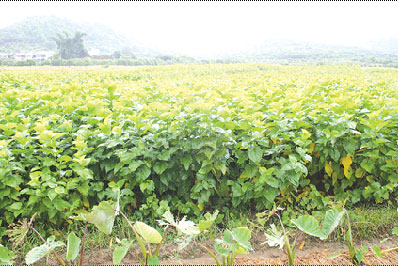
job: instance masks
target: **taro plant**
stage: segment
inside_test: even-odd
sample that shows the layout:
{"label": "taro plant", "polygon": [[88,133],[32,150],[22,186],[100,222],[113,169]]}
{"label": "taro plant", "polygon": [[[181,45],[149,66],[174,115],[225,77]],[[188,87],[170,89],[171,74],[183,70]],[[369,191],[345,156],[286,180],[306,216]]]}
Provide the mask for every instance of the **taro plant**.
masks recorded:
{"label": "taro plant", "polygon": [[177,233],[177,238],[174,240],[178,243],[178,251],[180,251],[188,245],[192,240],[195,236],[199,235],[201,231],[200,230],[193,221],[186,220],[186,217],[183,217],[183,219],[179,221],[176,221],[170,211],[166,211],[162,216],[162,220],[158,220],[159,225],[161,226],[165,226],[167,231],[167,228],[171,228],[175,229]]}
{"label": "taro plant", "polygon": [[[93,224],[101,231],[106,234],[111,234],[116,216],[120,214],[125,220],[134,233],[137,241],[142,253],[141,255],[136,255],[137,257],[143,265],[159,265],[160,263],[159,258],[158,258],[163,239],[159,232],[155,229],[141,222],[137,222],[133,225],[123,212],[120,209],[119,204],[120,194],[117,190],[117,202],[113,205],[106,201],[101,202],[99,205],[94,207],[90,213],[83,213],[73,219],[84,220]],[[120,264],[123,259],[127,254],[130,248],[133,244],[133,242],[123,238],[115,248],[113,254],[113,264]],[[152,250],[151,244],[156,244],[155,250]]]}
{"label": "taro plant", "polygon": [[[38,231],[34,228],[32,224],[36,215],[36,212],[31,218],[29,222],[25,219],[12,227],[8,232],[11,242],[13,242],[13,247],[23,244],[24,239],[31,229],[41,240],[43,244],[30,250],[25,257],[26,264],[32,264],[36,262],[42,258],[47,256],[52,253],[55,257],[58,262],[62,265],[73,264],[80,253],[80,266],[82,264],[84,245],[80,245],[82,241],[72,231],[68,236],[67,248],[66,255],[66,259],[63,258],[56,253],[55,249],[66,245],[60,241],[56,241],[55,236],[51,236],[45,240]],[[84,240],[86,234],[87,226],[86,227],[84,235]]]}
{"label": "taro plant", "polygon": [[249,241],[251,237],[251,231],[246,227],[239,227],[231,230],[225,229],[223,235],[223,239],[216,239],[214,246],[217,254],[221,255],[221,262],[217,257],[211,250],[204,246],[205,245],[200,244],[215,260],[217,265],[232,265],[235,259],[238,254],[248,254],[249,250],[253,250]]}
{"label": "taro plant", "polygon": [[275,214],[278,217],[281,227],[280,231],[275,225],[276,224],[271,224],[271,228],[266,231],[265,235],[267,239],[266,243],[270,246],[278,246],[285,251],[285,252],[288,256],[288,264],[290,265],[294,265],[295,256],[296,252],[296,240],[295,238],[291,244],[289,237],[289,232],[285,230],[285,228],[283,224],[280,215],[276,212],[283,209],[278,207],[273,212],[272,210],[271,215]]}
{"label": "taro plant", "polygon": [[216,211],[212,214],[207,212],[204,216],[205,219],[200,220],[198,224],[196,224],[192,221],[186,220],[185,215],[182,220],[179,221],[175,220],[173,216],[170,211],[166,211],[162,216],[162,220],[158,220],[159,225],[168,228],[173,228],[177,233],[177,237],[175,240],[178,244],[178,251],[180,251],[184,248],[190,243],[191,243],[193,239],[202,233],[204,233],[212,226],[216,219],[219,211]]}
{"label": "taro plant", "polygon": [[[369,264],[365,256],[369,251],[368,246],[363,246],[360,248],[355,248],[354,241],[353,243],[351,224],[349,215],[343,204],[338,204],[330,210],[326,211],[323,220],[322,226],[320,226],[318,220],[314,217],[310,215],[304,215],[291,222],[296,225],[296,227],[305,233],[309,235],[317,237],[322,240],[326,240],[329,236],[341,222],[345,215],[346,218],[346,224],[347,228],[345,234],[345,240],[349,253],[350,260],[353,264],[358,265],[363,261],[367,264]],[[381,257],[383,253],[389,252],[396,249],[391,249],[382,251],[377,245],[374,245],[373,252],[376,256]]]}

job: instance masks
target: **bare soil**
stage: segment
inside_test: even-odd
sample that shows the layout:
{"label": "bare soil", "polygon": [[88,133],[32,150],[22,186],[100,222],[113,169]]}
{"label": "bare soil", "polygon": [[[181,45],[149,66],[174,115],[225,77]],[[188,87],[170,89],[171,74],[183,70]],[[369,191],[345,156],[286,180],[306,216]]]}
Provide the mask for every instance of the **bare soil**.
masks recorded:
{"label": "bare soil", "polygon": [[[297,249],[295,264],[300,265],[352,265],[344,243],[332,242],[324,242],[316,241],[312,238],[304,237],[300,235],[297,240],[298,251]],[[215,265],[214,259],[205,251],[200,247],[199,243],[193,243],[179,253],[177,251],[177,245],[173,243],[166,243],[161,250],[161,258],[162,265]],[[241,255],[236,258],[234,265],[287,265],[288,261],[287,256],[283,251],[278,248],[269,247],[264,243],[265,239],[259,234],[253,238],[252,244],[254,251],[247,255]],[[384,254],[382,258],[378,258],[371,252],[371,248],[375,243],[383,250],[398,246],[398,239],[394,237],[386,240],[381,245],[379,240],[375,240],[367,242],[356,243],[356,248],[366,244],[369,248],[369,252],[365,257],[366,261],[362,262],[373,265],[389,265],[398,263],[398,251],[394,251]],[[84,259],[83,264],[88,265],[112,265],[112,249],[101,249],[93,251],[87,251]],[[124,264],[135,265],[140,265],[139,261],[134,254],[139,254],[139,248],[133,247],[123,261]],[[213,241],[204,241],[200,243],[211,249]],[[56,261],[50,260],[49,264],[57,264]],[[341,255],[336,257],[339,253]]]}

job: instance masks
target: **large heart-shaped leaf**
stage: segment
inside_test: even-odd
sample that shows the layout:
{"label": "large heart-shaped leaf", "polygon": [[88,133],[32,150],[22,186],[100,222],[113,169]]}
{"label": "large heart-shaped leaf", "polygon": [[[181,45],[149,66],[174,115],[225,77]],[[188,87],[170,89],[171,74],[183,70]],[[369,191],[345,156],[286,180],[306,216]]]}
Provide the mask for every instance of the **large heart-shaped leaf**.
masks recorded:
{"label": "large heart-shaped leaf", "polygon": [[332,210],[328,210],[325,214],[324,220],[322,226],[322,231],[323,235],[325,238],[326,239],[329,235],[339,224],[344,214],[344,211],[340,211],[336,209],[330,209]]}
{"label": "large heart-shaped leaf", "polygon": [[55,241],[55,237],[51,235],[51,237],[47,239],[46,243],[38,247],[33,248],[33,249],[28,252],[25,258],[26,262],[26,264],[32,264],[39,260],[43,257],[47,255],[53,250],[57,247],[63,246],[65,245],[64,243],[59,241]]}
{"label": "large heart-shaped leaf", "polygon": [[81,240],[80,238],[76,236],[74,232],[71,232],[68,236],[67,248],[66,259],[69,261],[75,260],[79,253]]}
{"label": "large heart-shaped leaf", "polygon": [[247,250],[253,249],[252,248],[249,241],[251,237],[251,233],[249,229],[246,227],[240,227],[232,229],[232,236],[235,241],[242,247]]}
{"label": "large heart-shaped leaf", "polygon": [[320,227],[318,221],[312,216],[308,215],[299,216],[296,220],[292,221],[297,227],[299,229],[305,233],[319,238],[322,239],[326,239]]}
{"label": "large heart-shaped leaf", "polygon": [[88,222],[93,224],[101,231],[106,234],[110,234],[112,231],[116,214],[115,210],[113,208],[110,203],[103,201],[97,206],[95,206],[91,212],[84,215]]}
{"label": "large heart-shaped leaf", "polygon": [[150,243],[157,244],[161,242],[162,241],[162,237],[159,232],[155,229],[149,226],[144,223],[140,222],[136,222],[133,227],[134,227],[135,231],[142,237],[145,242]]}
{"label": "large heart-shaped leaf", "polygon": [[113,261],[114,265],[120,265],[122,260],[126,255],[133,242],[134,241],[128,241],[127,239],[123,239],[120,244],[115,247],[113,254]]}
{"label": "large heart-shaped leaf", "polygon": [[232,245],[233,243],[233,235],[231,231],[227,229],[225,230],[224,231],[223,236],[223,240],[224,242]]}

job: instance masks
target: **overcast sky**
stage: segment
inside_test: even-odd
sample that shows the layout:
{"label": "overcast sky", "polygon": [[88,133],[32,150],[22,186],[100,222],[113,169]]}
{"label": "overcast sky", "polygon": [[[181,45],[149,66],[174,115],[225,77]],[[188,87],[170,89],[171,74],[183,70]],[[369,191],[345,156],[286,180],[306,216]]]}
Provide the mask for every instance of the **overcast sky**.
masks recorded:
{"label": "overcast sky", "polygon": [[124,34],[131,36],[141,44],[151,48],[197,55],[210,52],[215,53],[243,49],[248,45],[257,43],[269,39],[282,39],[344,45],[366,45],[371,40],[383,38],[398,38],[398,3],[394,1],[390,2],[239,2],[89,2],[48,1],[28,2],[0,1],[0,28],[22,20],[30,16],[54,15],[73,20],[104,24]]}

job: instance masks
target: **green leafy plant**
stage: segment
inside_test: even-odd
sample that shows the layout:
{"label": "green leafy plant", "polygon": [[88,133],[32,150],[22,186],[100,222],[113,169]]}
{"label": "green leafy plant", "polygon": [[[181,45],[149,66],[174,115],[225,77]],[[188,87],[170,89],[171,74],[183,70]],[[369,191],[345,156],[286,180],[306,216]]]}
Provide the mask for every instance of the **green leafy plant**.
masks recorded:
{"label": "green leafy plant", "polygon": [[[116,216],[120,214],[125,220],[134,233],[142,254],[137,256],[137,257],[143,265],[159,265],[160,263],[159,257],[160,248],[163,242],[163,238],[157,230],[144,223],[137,221],[133,225],[124,213],[120,209],[120,190],[116,187],[114,190],[117,200],[114,205],[107,201],[103,201],[98,205],[93,207],[92,211],[88,213],[83,213],[74,218],[78,220],[84,220],[94,225],[102,232],[106,234],[111,234],[114,224]],[[134,241],[123,239],[114,247],[113,258],[114,264],[120,264],[123,259],[127,254]],[[157,245],[154,251],[152,251],[151,244],[155,244]]]}
{"label": "green leafy plant", "polygon": [[[51,236],[45,240],[38,231],[34,228],[32,224],[36,215],[36,212],[31,218],[29,222],[25,219],[17,224],[12,226],[8,231],[10,239],[13,243],[14,247],[23,243],[24,239],[30,230],[31,230],[42,240],[43,244],[37,247],[32,248],[26,255],[25,258],[26,264],[32,264],[36,262],[42,258],[52,253],[61,265],[66,265],[69,263],[73,263],[78,256],[80,250],[80,264],[82,264],[84,245],[80,245],[82,241],[73,232],[69,233],[67,245],[66,259],[64,259],[55,252],[55,248],[65,246],[65,244],[60,241],[56,241],[55,236]],[[86,229],[85,232],[86,235]]]}
{"label": "green leafy plant", "polygon": [[239,227],[231,230],[225,229],[223,235],[223,239],[216,239],[214,246],[217,254],[221,255],[221,262],[217,257],[211,250],[204,246],[205,245],[200,244],[215,260],[217,265],[232,265],[235,259],[238,254],[248,254],[249,250],[253,250],[249,241],[251,237],[251,231],[246,227]]}
{"label": "green leafy plant", "polygon": [[[143,265],[160,265],[159,254],[163,239],[159,232],[144,223],[140,222],[136,222],[133,227],[134,232],[142,253],[141,257],[138,256],[138,258]],[[155,244],[157,245],[153,253],[151,249],[151,244]]]}
{"label": "green leafy plant", "polygon": [[12,251],[0,244],[0,265],[11,265],[13,264],[13,260],[15,255],[13,251]]}
{"label": "green leafy plant", "polygon": [[305,233],[319,238],[323,240],[327,239],[329,235],[339,224],[344,214],[344,211],[340,211],[336,209],[326,211],[322,225],[320,226],[318,221],[314,216],[308,215],[299,216],[296,220],[292,220],[292,223],[299,229]]}
{"label": "green leafy plant", "polygon": [[171,228],[175,229],[177,233],[177,237],[175,240],[178,244],[178,251],[180,251],[188,245],[193,239],[193,238],[201,233],[200,229],[198,228],[194,222],[188,220],[187,221],[185,216],[181,221],[176,221],[170,211],[166,211],[162,216],[162,220],[158,220],[159,225],[162,226],[166,226],[166,231],[168,229],[167,228]]}
{"label": "green leafy plant", "polygon": [[167,211],[162,215],[162,220],[158,220],[159,226],[166,226],[165,231],[169,228],[174,229],[177,233],[177,237],[174,241],[178,243],[178,251],[180,251],[193,241],[195,237],[199,236],[201,234],[205,234],[210,227],[214,224],[217,218],[218,212],[217,210],[212,214],[207,212],[204,216],[204,219],[201,219],[197,225],[192,221],[186,220],[185,216],[179,221],[175,220],[171,212]]}
{"label": "green leafy plant", "polygon": [[[292,223],[296,225],[296,227],[305,233],[319,238],[323,240],[327,239],[331,232],[332,232],[341,224],[344,217],[346,218],[345,221],[346,228],[344,237],[349,253],[350,260],[353,264],[358,265],[363,261],[368,264],[369,264],[365,256],[369,253],[369,249],[366,245],[356,249],[352,236],[352,232],[350,218],[348,212],[344,207],[344,204],[338,203],[330,210],[326,211],[323,220],[322,226],[320,226],[318,220],[314,217],[310,215],[304,215],[299,217],[295,220],[292,220]],[[398,248],[394,248],[385,250],[381,250],[379,246],[374,245],[372,249],[373,253],[377,256],[380,257],[384,254],[398,249]]]}
{"label": "green leafy plant", "polygon": [[296,250],[296,239],[291,243],[289,239],[289,233],[290,232],[286,231],[280,216],[278,212],[283,210],[283,208],[273,206],[275,208],[271,211],[267,211],[257,214],[257,219],[260,225],[264,226],[266,221],[268,221],[274,214],[278,217],[281,227],[280,231],[275,225],[276,224],[271,224],[269,229],[264,233],[267,239],[266,243],[270,246],[278,246],[285,251],[288,256],[288,261],[289,265],[294,265],[295,256]]}

